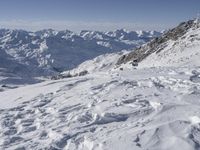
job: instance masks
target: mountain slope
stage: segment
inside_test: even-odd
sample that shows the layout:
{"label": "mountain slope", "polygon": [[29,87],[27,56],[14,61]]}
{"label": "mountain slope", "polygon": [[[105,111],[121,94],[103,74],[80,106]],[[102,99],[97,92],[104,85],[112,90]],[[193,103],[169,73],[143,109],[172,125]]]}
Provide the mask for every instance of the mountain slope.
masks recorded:
{"label": "mountain slope", "polygon": [[117,52],[123,49],[127,49],[136,47],[155,37],[161,34],[158,32],[144,32],[139,33],[133,31],[129,32],[124,30],[119,30],[112,32],[83,31],[78,34],[68,30],[62,31],[57,31],[50,29],[43,30],[35,32],[29,32],[22,30],[16,30],[0,29],[0,56],[1,60],[0,65],[1,72],[0,73],[0,85],[4,87],[4,84],[10,84],[11,82],[20,84],[25,83],[31,83],[38,82],[37,78],[43,76],[51,76],[57,74],[62,71],[71,69],[75,67],[86,60],[91,59],[101,54]]}
{"label": "mountain slope", "polygon": [[[44,69],[49,69],[49,72],[53,72],[62,71],[73,68],[78,65],[82,62],[88,59],[91,59],[101,54],[108,53],[116,52],[124,49],[128,49],[136,47],[155,37],[161,34],[158,32],[145,32],[141,35],[136,32],[128,32],[123,30],[119,30],[112,32],[107,33],[94,31],[82,31],[79,35],[67,30],[65,31],[44,30],[35,32],[36,33],[19,30],[12,30],[0,29],[0,43],[1,51],[3,51],[12,57],[18,62],[23,63],[27,65],[34,66]],[[132,33],[135,33],[135,37],[131,37]]]}
{"label": "mountain slope", "polygon": [[[119,150],[123,149],[130,150],[199,150],[200,148],[200,79],[200,72],[199,61],[196,61],[196,55],[190,55],[187,48],[191,48],[191,53],[199,51],[198,39],[191,40],[192,37],[196,38],[199,37],[199,29],[193,21],[191,26],[184,28],[180,34],[176,32],[180,26],[174,29],[168,38],[162,41],[163,37],[159,39],[163,42],[150,42],[146,46],[139,48],[142,50],[140,56],[137,50],[131,53],[125,51],[121,53],[103,55],[83,63],[69,72],[63,72],[62,75],[70,73],[75,74],[87,70],[87,74],[64,79],[47,81],[40,83],[0,92],[0,149],[6,149],[10,150],[15,149],[44,149],[57,150],[61,149],[80,150]],[[170,63],[169,59],[176,51],[178,55],[168,66],[162,62]],[[134,66],[129,63],[135,58],[139,58],[138,67]],[[186,54],[190,57],[183,62],[191,62],[186,64],[178,60]],[[182,49],[172,49],[181,46],[183,42],[187,45]],[[165,52],[170,56],[163,57]],[[160,56],[162,61],[157,61]],[[155,60],[146,61],[150,58]],[[171,43],[178,43],[172,46]],[[198,35],[193,36],[194,32]],[[157,50],[161,47],[160,51]],[[120,65],[119,60],[122,62]]]}
{"label": "mountain slope", "polygon": [[16,62],[16,60],[12,57],[6,53],[2,50],[0,48],[0,91],[4,90],[2,89],[12,88],[16,87],[16,85],[30,84],[33,83],[41,82],[42,80],[32,78],[35,76],[34,71],[39,70],[38,68],[30,68],[27,66],[21,63]]}
{"label": "mountain slope", "polygon": [[180,25],[173,29],[168,31],[160,37],[155,39],[141,47],[133,51],[128,54],[123,56],[119,59],[117,64],[121,64],[126,63],[132,61],[134,61],[134,63],[138,63],[140,67],[167,66],[178,66],[190,63],[189,61],[196,61],[195,65],[199,65],[198,61],[199,53],[199,42],[200,38],[199,33],[200,32],[194,20],[189,20],[191,21],[181,23]]}
{"label": "mountain slope", "polygon": [[152,54],[140,63],[141,68],[142,67],[156,66],[184,66],[193,65],[200,66],[200,60],[199,62],[200,54],[200,32],[199,28],[194,28],[196,27],[189,29],[187,33],[180,37],[175,41],[173,41],[171,40],[166,43],[166,47],[163,50],[157,51]]}
{"label": "mountain slope", "polygon": [[46,82],[5,91],[0,93],[1,100],[0,111],[0,149],[52,149],[89,150],[110,149],[143,150],[147,149],[152,150],[159,149],[172,150],[170,149],[185,150],[198,150],[200,141],[199,135],[200,125],[200,109],[199,104],[200,92],[200,83],[189,79],[193,76],[194,70],[200,72],[199,68],[161,68],[156,68],[135,70],[136,69],[124,69],[123,71],[101,72],[92,73],[85,76]]}

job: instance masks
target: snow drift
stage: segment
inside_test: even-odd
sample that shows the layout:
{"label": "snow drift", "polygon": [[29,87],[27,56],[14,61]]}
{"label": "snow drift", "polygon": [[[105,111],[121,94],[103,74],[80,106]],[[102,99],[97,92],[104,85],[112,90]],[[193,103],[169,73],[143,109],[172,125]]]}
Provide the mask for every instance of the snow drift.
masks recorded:
{"label": "snow drift", "polygon": [[[200,34],[200,29],[192,20],[191,24],[186,23],[180,31],[178,32],[180,26],[169,32],[170,36],[163,41],[162,38],[166,38],[166,34],[160,39],[155,40],[140,48],[140,56],[138,48],[135,52],[125,52],[100,56],[92,60],[85,62],[78,67],[69,72],[75,74],[81,71],[87,70],[89,72],[83,76],[79,76],[57,80],[51,80],[40,83],[0,92],[1,101],[0,110],[0,149],[46,149],[57,150],[61,149],[72,150],[122,150],[120,149],[133,150],[200,150],[200,70],[198,58],[200,49],[198,42]],[[141,61],[136,61],[139,66],[132,66],[132,62],[136,59]],[[62,75],[70,73],[63,71]],[[161,51],[156,48],[162,47]],[[157,40],[163,42],[155,43]],[[170,38],[174,36],[178,38]]]}

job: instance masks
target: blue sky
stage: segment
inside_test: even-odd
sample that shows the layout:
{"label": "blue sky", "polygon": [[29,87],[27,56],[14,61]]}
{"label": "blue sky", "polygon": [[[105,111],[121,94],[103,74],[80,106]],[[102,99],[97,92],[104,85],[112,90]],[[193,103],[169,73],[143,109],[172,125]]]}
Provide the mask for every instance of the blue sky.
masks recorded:
{"label": "blue sky", "polygon": [[169,28],[174,26],[180,22],[186,20],[190,19],[195,17],[200,10],[200,0],[0,0],[0,27],[13,28],[18,28],[30,30],[37,30],[45,28],[53,28],[58,30],[67,29],[77,31],[82,29],[101,30],[114,30],[118,28],[126,28],[130,30],[160,30]]}

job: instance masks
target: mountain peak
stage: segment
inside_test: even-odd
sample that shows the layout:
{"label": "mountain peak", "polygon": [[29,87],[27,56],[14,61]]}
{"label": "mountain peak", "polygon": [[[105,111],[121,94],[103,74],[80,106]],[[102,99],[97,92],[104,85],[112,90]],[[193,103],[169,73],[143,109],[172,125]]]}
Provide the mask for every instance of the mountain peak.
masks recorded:
{"label": "mountain peak", "polygon": [[[188,48],[183,47],[183,45],[187,45],[188,41],[190,41],[194,40],[198,41],[200,36],[199,32],[200,28],[198,27],[197,26],[195,21],[193,20],[188,20],[190,21],[180,23],[178,26],[168,31],[161,36],[154,39],[148,43],[143,46],[136,49],[128,54],[121,57],[118,61],[118,65],[132,61],[143,64],[143,60],[145,60],[146,64],[147,66],[151,64],[151,62],[154,62],[152,65],[154,64],[154,66],[159,64],[162,60],[157,60],[157,64],[155,61],[154,63],[155,58],[154,57],[150,57],[148,56],[154,55],[158,57],[159,56],[164,55],[163,53],[168,53],[165,51],[167,51],[172,54],[168,54],[169,56],[174,55],[178,55],[183,58],[173,58],[176,59],[186,59],[183,55],[179,53],[179,49],[182,49],[182,51],[186,50]],[[168,58],[165,55],[165,57],[163,56],[163,60]],[[172,53],[173,49],[174,49],[178,50]],[[169,58],[168,59],[172,61],[176,61]],[[166,65],[172,64],[168,62]],[[195,42],[190,43],[195,45]],[[145,59],[147,58],[148,62]],[[159,65],[163,65],[165,64],[161,64]],[[193,52],[190,53],[193,54]],[[152,60],[149,59],[151,58]]]}
{"label": "mountain peak", "polygon": [[[8,67],[8,69],[13,70],[13,74],[19,74],[21,77],[25,72],[29,72],[34,76],[45,76],[57,74],[60,72],[74,68],[86,60],[91,59],[103,54],[117,52],[124,49],[131,49],[145,43],[146,39],[145,40],[136,36],[134,37],[129,36],[129,34],[120,36],[121,37],[114,36],[112,31],[113,36],[110,35],[104,32],[96,31],[82,31],[79,35],[69,30],[57,31],[50,29],[46,29],[34,32],[30,32],[22,30],[18,30],[0,29],[0,45],[1,51],[3,51],[9,59],[3,59],[7,64],[12,63],[8,61],[13,58],[12,65],[14,61],[16,64],[16,68],[20,68],[20,66],[25,66],[22,68],[30,68],[30,71],[25,70],[21,69],[15,69]],[[151,40],[151,37],[147,37],[146,36],[147,40]]]}

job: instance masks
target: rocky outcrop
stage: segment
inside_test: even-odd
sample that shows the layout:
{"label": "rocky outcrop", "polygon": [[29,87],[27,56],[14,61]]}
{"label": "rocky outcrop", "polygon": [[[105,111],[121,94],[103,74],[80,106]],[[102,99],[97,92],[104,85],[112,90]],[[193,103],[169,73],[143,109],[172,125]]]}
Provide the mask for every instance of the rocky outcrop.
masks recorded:
{"label": "rocky outcrop", "polygon": [[121,57],[119,59],[117,63],[117,65],[118,65],[129,62],[130,61],[135,64],[139,63],[140,62],[144,59],[151,54],[155,52],[158,53],[164,49],[166,42],[170,40],[174,40],[174,41],[178,39],[178,38],[183,36],[191,27],[195,26],[195,22],[194,20],[190,20],[182,23],[177,26],[177,27],[172,29],[165,33],[160,37],[158,37],[152,40],[148,43],[143,46],[140,47],[135,49],[135,50],[131,52],[126,55],[124,55]]}
{"label": "rocky outcrop", "polygon": [[84,70],[78,73],[76,73],[74,74],[70,73],[70,71],[67,73],[63,74],[59,74],[55,76],[53,76],[52,75],[51,80],[57,80],[66,78],[70,78],[80,76],[84,76],[88,74],[88,71],[86,70]]}

